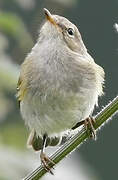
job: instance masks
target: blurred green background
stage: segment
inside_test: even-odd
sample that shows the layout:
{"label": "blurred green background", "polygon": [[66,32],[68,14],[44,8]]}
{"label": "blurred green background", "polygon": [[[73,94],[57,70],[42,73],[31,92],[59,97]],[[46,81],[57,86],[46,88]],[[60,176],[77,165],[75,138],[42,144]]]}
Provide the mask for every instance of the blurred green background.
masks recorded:
{"label": "blurred green background", "polygon": [[[44,17],[42,9],[45,8],[49,9],[52,13],[61,15],[66,17],[78,26],[88,51],[99,65],[101,65],[105,70],[106,75],[105,88],[104,87],[105,94],[99,101],[99,107],[94,112],[94,114],[102,108],[113,98],[117,95],[118,91],[118,34],[113,24],[118,23],[118,0],[50,0],[0,0],[0,180],[18,180],[29,172],[40,163],[38,157],[31,150],[27,150],[26,145],[28,131],[24,124],[19,112],[18,104],[15,97],[16,91],[16,86],[19,74],[20,65],[35,43],[38,36],[38,30]],[[58,175],[61,171],[64,179],[99,180],[105,180],[118,179],[118,145],[117,141],[118,135],[118,119],[116,115],[98,133],[98,137],[97,141],[88,141],[81,146],[74,152],[69,161],[72,175],[68,177],[67,165],[62,162],[58,172],[54,179],[59,179]],[[73,165],[74,169],[71,169],[71,162]],[[53,178],[48,175],[47,179]],[[80,172],[77,174],[80,169]]]}

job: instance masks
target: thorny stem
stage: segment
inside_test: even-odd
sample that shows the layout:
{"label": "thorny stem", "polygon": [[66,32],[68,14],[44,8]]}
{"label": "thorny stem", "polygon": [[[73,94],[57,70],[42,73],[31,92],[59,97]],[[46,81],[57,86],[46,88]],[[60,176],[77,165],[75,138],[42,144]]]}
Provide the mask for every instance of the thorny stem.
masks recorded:
{"label": "thorny stem", "polygon": [[[69,154],[71,152],[77,148],[84,140],[88,138],[90,134],[84,128],[76,134],[70,139],[54,153],[50,158],[50,159],[54,161],[55,165],[56,164]],[[95,121],[94,128],[97,129],[106,122],[106,120],[110,119],[118,110],[118,96],[110,102],[104,109],[95,116]],[[43,167],[41,164],[38,168],[37,168],[23,179],[24,180],[38,180],[47,172]],[[50,163],[49,165],[52,167],[52,166]]]}

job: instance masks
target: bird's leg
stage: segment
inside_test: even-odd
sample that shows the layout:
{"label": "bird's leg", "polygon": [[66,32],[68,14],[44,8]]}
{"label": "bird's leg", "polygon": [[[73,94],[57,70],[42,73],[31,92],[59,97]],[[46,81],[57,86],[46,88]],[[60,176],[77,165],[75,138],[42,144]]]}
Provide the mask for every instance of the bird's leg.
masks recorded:
{"label": "bird's leg", "polygon": [[73,127],[72,126],[72,130],[74,130],[84,124],[85,120],[83,120],[79,122]]}
{"label": "bird's leg", "polygon": [[[46,171],[49,171],[53,176],[53,172],[51,170],[52,166],[56,165],[55,164],[45,153],[45,151],[44,153],[46,145],[47,137],[48,137],[47,134],[44,134],[43,138],[43,142],[41,150],[40,157],[42,163]],[[50,168],[49,163],[53,164],[52,165]]]}
{"label": "bird's leg", "polygon": [[96,132],[94,127],[95,119],[92,117],[90,116],[84,120],[84,123],[86,130],[90,132],[90,137],[94,139],[96,139]]}
{"label": "bird's leg", "polygon": [[84,124],[85,127],[87,131],[90,131],[90,137],[94,138],[95,140],[96,138],[96,133],[95,129],[93,125],[95,123],[95,119],[92,117],[90,116],[84,120],[77,123],[72,129],[73,130]]}

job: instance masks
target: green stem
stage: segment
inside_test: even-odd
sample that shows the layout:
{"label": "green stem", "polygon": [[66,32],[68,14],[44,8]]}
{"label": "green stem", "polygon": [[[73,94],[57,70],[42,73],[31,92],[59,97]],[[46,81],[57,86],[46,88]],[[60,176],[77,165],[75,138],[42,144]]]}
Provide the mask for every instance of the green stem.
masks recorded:
{"label": "green stem", "polygon": [[[54,162],[56,164],[69,154],[71,152],[78,147],[81,143],[82,142],[89,137],[90,134],[84,128],[76,134],[62,146],[50,157]],[[94,125],[94,128],[97,129],[105,122],[115,114],[118,109],[118,96],[110,102],[102,111],[95,116],[95,119],[96,121]],[[22,180],[38,180],[47,172],[41,164],[39,167],[32,172],[26,177]],[[50,163],[49,165],[52,167],[52,166]]]}

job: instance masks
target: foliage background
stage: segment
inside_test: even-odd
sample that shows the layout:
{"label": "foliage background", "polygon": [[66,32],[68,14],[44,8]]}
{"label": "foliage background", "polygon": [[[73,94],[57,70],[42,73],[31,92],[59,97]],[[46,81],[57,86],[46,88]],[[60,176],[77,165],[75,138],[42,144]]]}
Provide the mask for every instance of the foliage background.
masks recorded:
{"label": "foliage background", "polygon": [[[16,90],[16,85],[19,73],[19,66],[23,61],[28,52],[30,51],[37,39],[39,26],[44,18],[42,9],[46,7],[53,13],[65,16],[77,25],[82,35],[84,43],[87,47],[88,51],[94,58],[97,63],[104,67],[106,75],[105,89],[104,87],[105,95],[99,100],[99,108],[96,109],[94,113],[98,112],[109,101],[117,95],[118,85],[118,35],[113,25],[118,22],[118,0],[87,0],[20,0],[0,0],[0,180],[8,180],[19,179],[25,175],[40,163],[39,162],[38,155],[33,153],[32,150],[27,150],[26,145],[26,140],[28,135],[28,131],[21,118],[15,96]],[[72,180],[72,178],[85,180],[94,179],[105,180],[118,179],[117,169],[118,155],[117,157],[118,147],[117,139],[118,125],[117,117],[114,117],[112,123],[111,121],[104,127],[101,130],[98,134],[98,141],[89,141],[81,146],[71,156],[61,163],[55,172],[55,179],[60,179],[65,177]],[[48,179],[53,178],[48,175]],[[60,175],[61,171],[62,177]]]}

